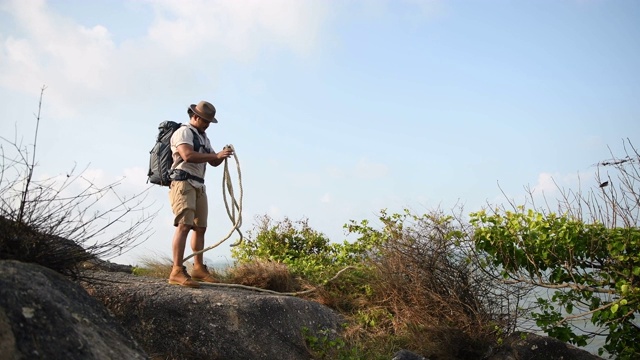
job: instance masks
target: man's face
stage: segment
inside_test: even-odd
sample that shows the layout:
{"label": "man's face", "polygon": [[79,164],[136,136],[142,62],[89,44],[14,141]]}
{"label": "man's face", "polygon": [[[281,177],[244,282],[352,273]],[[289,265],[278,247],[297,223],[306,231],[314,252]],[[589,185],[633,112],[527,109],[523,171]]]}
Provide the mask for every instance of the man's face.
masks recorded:
{"label": "man's face", "polygon": [[197,127],[201,130],[203,131],[207,129],[209,126],[211,122],[202,118],[201,117],[196,115],[196,122],[198,125]]}

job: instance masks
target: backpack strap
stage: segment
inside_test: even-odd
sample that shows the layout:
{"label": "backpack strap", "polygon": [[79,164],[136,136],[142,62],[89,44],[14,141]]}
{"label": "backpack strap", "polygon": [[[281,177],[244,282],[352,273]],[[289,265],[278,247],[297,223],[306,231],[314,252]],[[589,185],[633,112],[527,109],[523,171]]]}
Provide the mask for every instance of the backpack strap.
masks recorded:
{"label": "backpack strap", "polygon": [[[193,129],[189,128],[191,131],[193,135],[193,145],[194,151],[199,152],[199,149],[201,146],[199,137]],[[172,170],[185,160],[184,159],[183,160],[181,156],[174,168],[172,165]],[[183,124],[179,127],[183,127],[188,126],[185,124]]]}
{"label": "backpack strap", "polygon": [[[202,147],[202,145],[200,142],[200,138],[198,134],[191,128],[188,129],[191,130],[191,131],[193,135],[193,148],[195,152],[199,152],[200,147]],[[188,126],[186,125],[181,125],[184,126]]]}
{"label": "backpack strap", "polygon": [[178,169],[173,169],[170,174],[169,176],[172,182],[173,181],[179,181],[192,180],[196,181],[200,183],[204,183],[205,181],[204,179],[196,176],[192,175],[186,171]]}
{"label": "backpack strap", "polygon": [[[201,144],[199,135],[191,128],[189,128],[193,135],[193,148],[195,152],[199,152],[199,150],[203,145]],[[177,166],[182,162],[184,161],[181,157],[176,165]],[[207,150],[207,154],[209,152],[205,146],[205,150]],[[186,126],[188,125],[184,124],[180,126],[183,127],[181,126]]]}

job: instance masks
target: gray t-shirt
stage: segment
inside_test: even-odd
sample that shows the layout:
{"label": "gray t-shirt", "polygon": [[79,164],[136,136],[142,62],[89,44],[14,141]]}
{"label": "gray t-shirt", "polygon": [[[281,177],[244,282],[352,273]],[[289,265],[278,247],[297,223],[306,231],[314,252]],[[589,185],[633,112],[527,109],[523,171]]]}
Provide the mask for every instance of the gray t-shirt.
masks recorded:
{"label": "gray t-shirt", "polygon": [[[177,147],[182,144],[188,144],[193,147],[194,145],[194,133],[189,129],[193,129],[199,138],[200,146],[199,152],[202,153],[212,152],[211,144],[205,132],[201,133],[194,127],[190,124],[184,124],[187,126],[182,126],[175,131],[170,140],[173,160],[172,169],[180,169],[200,178],[204,178],[206,170],[207,163],[191,163],[181,160]],[[201,187],[205,184],[192,180],[187,180],[195,187]]]}

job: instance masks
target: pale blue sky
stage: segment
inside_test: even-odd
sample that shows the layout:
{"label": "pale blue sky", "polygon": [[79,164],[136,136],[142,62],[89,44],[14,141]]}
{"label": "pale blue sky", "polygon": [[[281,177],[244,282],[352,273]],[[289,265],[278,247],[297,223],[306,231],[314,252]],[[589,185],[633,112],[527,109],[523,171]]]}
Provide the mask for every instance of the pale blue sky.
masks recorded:
{"label": "pale blue sky", "polygon": [[[579,175],[584,187],[595,186],[592,164],[610,157],[608,146],[619,151],[625,137],[638,142],[640,123],[640,2],[631,0],[477,1],[313,1],[291,0],[257,1],[176,1],[0,0],[0,134],[11,137],[16,128],[30,142],[40,87],[46,84],[36,176],[63,174],[75,164],[89,166],[88,175],[97,182],[108,182],[127,176],[120,190],[126,195],[145,189],[148,158],[159,122],[166,119],[186,121],[186,106],[204,99],[217,106],[220,123],[207,130],[216,150],[232,142],[240,158],[244,184],[244,231],[251,229],[256,215],[268,214],[275,218],[309,219],[311,226],[338,242],[345,238],[342,226],[350,220],[374,219],[382,207],[396,212],[407,206],[418,212],[463,203],[467,212],[506,201],[497,183],[509,197],[521,198],[527,185],[553,196],[552,177],[562,186],[575,187]],[[170,257],[171,219],[165,188],[153,187],[150,192],[161,212],[152,225],[155,233],[148,241],[116,261],[134,264],[144,253]],[[209,168],[207,178],[211,206],[209,243],[225,235],[230,227],[220,196],[221,169]],[[214,261],[229,256],[227,242],[206,256]]]}

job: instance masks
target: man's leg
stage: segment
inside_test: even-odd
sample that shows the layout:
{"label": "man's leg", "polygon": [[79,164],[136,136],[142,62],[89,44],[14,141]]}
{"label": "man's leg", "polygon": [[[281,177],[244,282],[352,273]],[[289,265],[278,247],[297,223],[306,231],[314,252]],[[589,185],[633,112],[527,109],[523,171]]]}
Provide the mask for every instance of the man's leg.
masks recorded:
{"label": "man's leg", "polygon": [[[218,282],[213,275],[211,275],[203,261],[203,253],[194,256],[194,267],[191,275],[194,280],[213,283]],[[206,231],[206,227],[194,227],[191,240],[191,246],[193,251],[196,252],[204,249],[204,236]]]}
{"label": "man's leg", "polygon": [[[191,247],[194,253],[201,250],[204,249],[205,237],[206,227],[194,227],[191,239]],[[203,259],[203,253],[194,256],[194,266],[204,266]]]}
{"label": "man's leg", "polygon": [[173,266],[182,266],[188,233],[192,227],[185,224],[178,224],[175,230],[172,242]]}
{"label": "man's leg", "polygon": [[171,273],[169,277],[169,283],[190,287],[199,287],[198,283],[192,280],[191,276],[187,273],[186,269],[183,265],[184,254],[188,233],[192,228],[194,220],[196,197],[193,187],[183,180],[178,182],[173,182],[170,191],[170,201],[174,215],[174,226],[176,227],[172,241],[172,260],[173,264]]}

